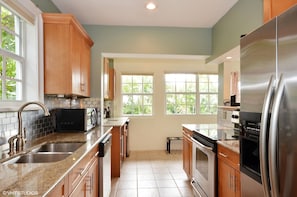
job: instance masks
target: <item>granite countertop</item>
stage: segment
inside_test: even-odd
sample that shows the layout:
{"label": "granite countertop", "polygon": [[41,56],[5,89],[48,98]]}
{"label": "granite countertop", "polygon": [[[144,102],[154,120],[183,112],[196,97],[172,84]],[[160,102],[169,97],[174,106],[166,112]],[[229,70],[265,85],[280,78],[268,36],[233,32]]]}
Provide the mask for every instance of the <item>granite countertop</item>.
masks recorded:
{"label": "granite countertop", "polygon": [[233,151],[234,152],[238,153],[239,155],[240,151],[239,144],[239,140],[224,140],[220,141],[217,141],[217,143]]}
{"label": "granite countertop", "polygon": [[231,129],[223,126],[217,125],[219,124],[213,123],[215,124],[182,124],[182,127],[188,128],[187,129],[192,131],[199,130],[202,128],[204,129],[208,128],[209,129]]}
{"label": "granite countertop", "polygon": [[[95,146],[98,144],[111,129],[111,127],[101,127],[99,126],[86,133],[78,132],[80,133],[54,133],[31,142],[27,142],[26,146],[28,151],[43,143],[60,141],[67,142],[86,142],[70,156],[63,160],[57,162],[47,163],[2,164],[0,163],[0,196],[8,196],[10,195],[15,196],[27,194],[31,196],[44,196],[69,173],[74,166]],[[2,159],[1,162],[7,159]]]}
{"label": "granite countertop", "polygon": [[108,118],[103,121],[103,126],[121,126],[125,124],[129,119],[128,117],[116,117],[112,118]]}
{"label": "granite countertop", "polygon": [[[195,130],[198,130],[202,128],[205,129],[205,128],[214,129],[223,129],[230,130],[231,128],[226,127],[218,125],[219,124],[182,124],[182,127],[188,128],[187,129],[195,132]],[[219,143],[229,149],[235,152],[239,153],[239,140],[217,140],[217,143]]]}
{"label": "granite countertop", "polygon": [[231,111],[240,110],[240,106],[218,106],[219,109],[222,109]]}

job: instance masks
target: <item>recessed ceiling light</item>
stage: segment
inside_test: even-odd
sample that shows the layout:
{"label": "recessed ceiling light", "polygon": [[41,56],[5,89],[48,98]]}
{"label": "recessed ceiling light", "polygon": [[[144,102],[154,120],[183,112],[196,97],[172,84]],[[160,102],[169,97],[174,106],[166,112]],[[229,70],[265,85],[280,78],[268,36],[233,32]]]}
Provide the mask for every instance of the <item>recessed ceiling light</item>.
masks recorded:
{"label": "recessed ceiling light", "polygon": [[150,2],[146,4],[146,8],[149,10],[152,10],[156,9],[156,4],[152,2]]}
{"label": "recessed ceiling light", "polygon": [[233,58],[231,56],[227,56],[226,59],[229,60]]}

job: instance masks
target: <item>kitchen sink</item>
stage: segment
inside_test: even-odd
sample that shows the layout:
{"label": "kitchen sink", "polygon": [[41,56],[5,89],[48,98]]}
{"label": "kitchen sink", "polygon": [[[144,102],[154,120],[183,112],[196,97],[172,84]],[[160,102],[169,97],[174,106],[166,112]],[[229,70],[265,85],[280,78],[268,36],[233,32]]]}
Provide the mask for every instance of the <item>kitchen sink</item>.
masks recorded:
{"label": "kitchen sink", "polygon": [[3,164],[7,164],[22,163],[44,163],[55,162],[60,161],[66,158],[72,154],[70,153],[50,153],[46,154],[32,153],[27,153],[13,158],[5,162],[3,162]]}
{"label": "kitchen sink", "polygon": [[31,151],[15,157],[4,162],[2,163],[4,164],[25,163],[44,163],[55,162],[60,161],[67,158],[69,156],[80,147],[84,144],[86,143],[84,142],[49,142],[47,143],[39,146]]}
{"label": "kitchen sink", "polygon": [[86,142],[51,142],[44,144],[37,148],[32,150],[32,152],[37,153],[49,152],[58,153],[71,153],[75,151],[85,143]]}

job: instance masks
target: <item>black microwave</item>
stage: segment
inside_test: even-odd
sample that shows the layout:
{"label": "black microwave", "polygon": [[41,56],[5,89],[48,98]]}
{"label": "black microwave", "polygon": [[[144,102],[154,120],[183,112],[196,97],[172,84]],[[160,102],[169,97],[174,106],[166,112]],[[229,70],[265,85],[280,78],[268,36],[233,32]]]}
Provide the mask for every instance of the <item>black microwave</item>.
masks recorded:
{"label": "black microwave", "polygon": [[97,112],[96,108],[73,109],[71,109],[59,108],[57,109],[56,110],[56,131],[58,132],[62,132],[66,131],[71,132],[81,131],[83,132],[88,131],[93,128],[97,125],[97,118],[98,120]]}

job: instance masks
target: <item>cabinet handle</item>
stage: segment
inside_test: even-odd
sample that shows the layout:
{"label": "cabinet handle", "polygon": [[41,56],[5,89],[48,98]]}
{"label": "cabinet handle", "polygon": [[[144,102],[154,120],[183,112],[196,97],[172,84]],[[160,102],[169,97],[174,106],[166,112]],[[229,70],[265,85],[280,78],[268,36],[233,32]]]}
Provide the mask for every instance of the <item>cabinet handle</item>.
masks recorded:
{"label": "cabinet handle", "polygon": [[219,152],[219,155],[225,158],[226,158],[228,157],[229,156],[223,153]]}
{"label": "cabinet handle", "polygon": [[63,184],[62,189],[62,197],[66,196],[65,195],[65,184]]}
{"label": "cabinet handle", "polygon": [[230,172],[231,180],[231,190],[234,191],[234,182],[233,179],[234,181],[233,176]]}
{"label": "cabinet handle", "polygon": [[228,186],[230,190],[231,188],[231,176],[230,172],[228,172],[229,179],[228,182]]}
{"label": "cabinet handle", "polygon": [[233,176],[234,188],[234,192],[236,192],[236,176]]}
{"label": "cabinet handle", "polygon": [[83,83],[79,84],[81,85],[81,91],[85,91],[85,84]]}

